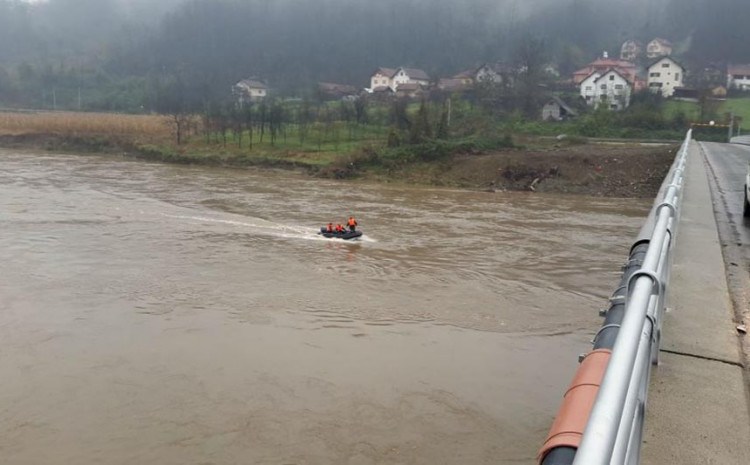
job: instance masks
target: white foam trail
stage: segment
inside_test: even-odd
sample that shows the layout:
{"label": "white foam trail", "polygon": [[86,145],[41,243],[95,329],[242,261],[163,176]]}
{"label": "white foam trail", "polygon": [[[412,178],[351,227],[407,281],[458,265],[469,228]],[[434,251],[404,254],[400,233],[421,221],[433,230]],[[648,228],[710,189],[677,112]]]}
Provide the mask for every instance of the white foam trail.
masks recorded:
{"label": "white foam trail", "polygon": [[[251,228],[257,230],[260,234],[283,238],[294,239],[313,240],[328,241],[329,239],[317,234],[317,231],[312,231],[308,228],[297,226],[284,225],[253,217],[252,222],[188,215],[172,215],[162,214],[162,216],[175,219],[189,220],[199,222],[222,224]],[[376,242],[375,240],[363,235],[360,239],[361,242]]]}

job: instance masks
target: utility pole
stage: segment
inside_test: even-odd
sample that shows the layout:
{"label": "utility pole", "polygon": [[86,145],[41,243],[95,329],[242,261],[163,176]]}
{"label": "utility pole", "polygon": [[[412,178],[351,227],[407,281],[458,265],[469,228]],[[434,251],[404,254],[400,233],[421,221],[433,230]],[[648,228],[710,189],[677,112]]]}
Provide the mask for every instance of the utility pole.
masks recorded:
{"label": "utility pole", "polygon": [[731,141],[734,131],[734,113],[730,112],[729,126],[728,129],[728,140],[727,142]]}
{"label": "utility pole", "polygon": [[78,110],[81,111],[82,107],[81,91],[81,87],[79,85],[78,90]]}

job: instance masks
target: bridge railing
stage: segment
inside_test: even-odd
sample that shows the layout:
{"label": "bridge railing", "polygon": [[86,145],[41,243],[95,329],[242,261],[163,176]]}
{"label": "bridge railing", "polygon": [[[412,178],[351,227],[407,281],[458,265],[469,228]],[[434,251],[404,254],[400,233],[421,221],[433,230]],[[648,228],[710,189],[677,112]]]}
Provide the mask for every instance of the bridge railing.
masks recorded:
{"label": "bridge railing", "polygon": [[629,259],[624,266],[620,284],[609,300],[609,307],[601,313],[606,319],[594,338],[592,351],[581,357],[581,364],[565,396],[561,407],[538,457],[541,465],[604,465],[635,464],[639,462],[651,365],[658,363],[662,319],[670,273],[675,233],[678,223],[686,163],[692,134],[692,129],[687,135],[656,198],[655,204],[631,249]]}

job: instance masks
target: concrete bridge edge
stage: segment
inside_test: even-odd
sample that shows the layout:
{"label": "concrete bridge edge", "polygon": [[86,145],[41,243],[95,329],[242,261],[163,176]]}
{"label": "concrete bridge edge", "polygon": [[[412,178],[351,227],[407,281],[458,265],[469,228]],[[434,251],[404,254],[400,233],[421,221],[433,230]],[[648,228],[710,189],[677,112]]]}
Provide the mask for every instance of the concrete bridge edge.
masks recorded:
{"label": "concrete bridge edge", "polygon": [[680,227],[675,246],[675,256],[668,297],[668,309],[663,326],[661,364],[652,371],[642,454],[642,464],[746,464],[750,453],[750,416],[744,359],[735,330],[734,315],[727,282],[725,266],[709,182],[709,173],[698,143],[692,142],[687,169]]}

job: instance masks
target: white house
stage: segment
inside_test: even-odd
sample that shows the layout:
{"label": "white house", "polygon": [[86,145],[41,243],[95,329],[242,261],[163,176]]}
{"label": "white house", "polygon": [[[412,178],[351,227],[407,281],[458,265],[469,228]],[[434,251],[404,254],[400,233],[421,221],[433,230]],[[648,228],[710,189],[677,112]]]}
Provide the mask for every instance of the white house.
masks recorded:
{"label": "white house", "polygon": [[580,85],[580,93],[589,106],[593,106],[596,108],[603,104],[613,110],[620,110],[629,106],[631,93],[631,83],[621,74],[617,70],[611,69],[603,73],[595,72],[583,80]]}
{"label": "white house", "polygon": [[388,68],[384,68],[380,67],[371,76],[370,89],[377,89],[383,87],[387,87],[391,89],[391,90],[395,90],[393,79],[396,74],[397,69]]}
{"label": "white house", "polygon": [[250,79],[245,79],[239,82],[232,87],[232,91],[241,103],[251,101],[258,101],[267,97],[268,89],[267,85],[260,81],[254,78],[248,78]]}
{"label": "white house", "polygon": [[653,59],[658,57],[671,55],[673,48],[671,42],[665,39],[660,38],[656,38],[647,44],[646,54],[649,59]]}
{"label": "white house", "polygon": [[430,82],[429,76],[422,69],[408,68],[401,67],[394,78],[394,82],[397,86],[400,84],[416,84],[425,87],[429,86]]}
{"label": "white house", "polygon": [[750,90],[750,63],[745,65],[729,65],[727,69],[727,88],[734,88],[742,90]]}
{"label": "white house", "polygon": [[580,82],[580,94],[582,98],[586,101],[587,105],[594,106],[597,98],[597,91],[596,82],[602,75],[598,72],[592,72]]}
{"label": "white house", "polygon": [[485,63],[475,68],[464,71],[452,77],[452,79],[463,81],[462,82],[467,85],[472,85],[481,82],[487,82],[500,83],[502,79],[501,75]]}
{"label": "white house", "polygon": [[452,81],[457,81],[468,88],[480,83],[501,84],[512,87],[516,71],[512,66],[502,63],[496,63],[492,64],[484,63],[478,66],[461,72],[449,79]]}
{"label": "white house", "polygon": [[683,87],[685,71],[684,67],[670,57],[666,56],[656,61],[648,67],[648,74],[647,83],[649,90],[655,93],[660,92],[662,96],[666,98],[670,97],[674,94],[675,88]]}
{"label": "white house", "polygon": [[417,84],[423,86],[429,86],[429,76],[423,70],[411,68],[400,67],[396,69],[388,68],[378,68],[372,75],[370,89],[376,89],[382,87],[388,87],[394,91],[398,90],[398,86],[402,84]]}
{"label": "white house", "polygon": [[627,61],[635,61],[640,56],[642,49],[641,43],[635,40],[627,40],[621,45],[620,59]]}

